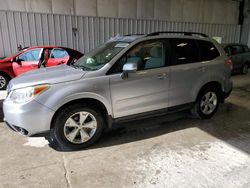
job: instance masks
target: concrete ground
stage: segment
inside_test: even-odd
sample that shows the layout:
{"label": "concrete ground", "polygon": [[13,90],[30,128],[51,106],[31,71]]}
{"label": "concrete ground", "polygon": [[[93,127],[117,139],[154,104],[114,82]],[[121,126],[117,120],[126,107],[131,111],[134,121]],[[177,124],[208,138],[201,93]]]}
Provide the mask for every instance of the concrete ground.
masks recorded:
{"label": "concrete ground", "polygon": [[44,138],[26,138],[13,132],[2,123],[0,125],[0,187],[95,187],[173,187],[223,187],[227,188],[244,187],[250,187],[250,74],[246,75],[237,75],[233,77],[235,87],[231,96],[221,105],[217,114],[211,120],[201,120],[186,118],[182,115],[171,116],[172,120],[167,119],[154,122],[135,122],[125,129],[120,129],[105,134],[97,144],[86,150],[74,152],[61,152],[49,146]]}

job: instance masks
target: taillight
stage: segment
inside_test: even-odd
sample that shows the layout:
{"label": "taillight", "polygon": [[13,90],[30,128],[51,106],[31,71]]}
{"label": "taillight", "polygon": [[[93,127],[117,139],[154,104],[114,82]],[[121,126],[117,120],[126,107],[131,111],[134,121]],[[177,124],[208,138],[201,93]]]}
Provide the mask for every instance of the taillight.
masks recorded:
{"label": "taillight", "polygon": [[231,71],[233,69],[233,65],[232,60],[228,59],[226,60],[225,60],[224,64],[225,66],[230,68]]}

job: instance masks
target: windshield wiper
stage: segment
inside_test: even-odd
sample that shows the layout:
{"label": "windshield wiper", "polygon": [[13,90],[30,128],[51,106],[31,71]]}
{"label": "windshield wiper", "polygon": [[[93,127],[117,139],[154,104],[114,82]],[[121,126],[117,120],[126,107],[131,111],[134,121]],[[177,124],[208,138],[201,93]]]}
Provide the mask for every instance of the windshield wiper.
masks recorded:
{"label": "windshield wiper", "polygon": [[87,67],[82,66],[74,64],[70,65],[76,69],[78,69],[86,71],[91,71],[91,69]]}

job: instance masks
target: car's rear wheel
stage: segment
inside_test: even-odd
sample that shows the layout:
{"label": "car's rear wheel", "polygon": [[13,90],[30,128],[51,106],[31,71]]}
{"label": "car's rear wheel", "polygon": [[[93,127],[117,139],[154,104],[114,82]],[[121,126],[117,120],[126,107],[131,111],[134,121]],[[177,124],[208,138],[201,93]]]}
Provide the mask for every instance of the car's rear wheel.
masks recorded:
{"label": "car's rear wheel", "polygon": [[219,106],[219,93],[217,89],[204,88],[199,94],[195,104],[191,112],[194,116],[199,118],[202,119],[208,119],[212,117],[216,112]]}
{"label": "car's rear wheel", "polygon": [[10,78],[4,74],[0,73],[0,90],[5,90],[10,80]]}
{"label": "car's rear wheel", "polygon": [[77,105],[72,105],[65,108],[58,113],[53,123],[51,131],[51,138],[56,140],[56,142],[60,145],[63,150],[77,150],[85,148],[91,145],[99,139],[101,135],[103,128],[103,118],[100,112],[93,108],[86,105],[76,104]]}
{"label": "car's rear wheel", "polygon": [[249,70],[248,64],[245,63],[242,67],[242,74],[247,74],[248,72],[248,68]]}

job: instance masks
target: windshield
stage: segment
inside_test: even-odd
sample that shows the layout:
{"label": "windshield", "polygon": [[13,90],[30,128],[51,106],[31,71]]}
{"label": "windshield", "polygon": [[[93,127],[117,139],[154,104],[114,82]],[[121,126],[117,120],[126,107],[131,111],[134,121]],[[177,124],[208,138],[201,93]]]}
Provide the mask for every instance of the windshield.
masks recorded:
{"label": "windshield", "polygon": [[98,70],[100,69],[112,59],[123,49],[129,45],[130,44],[126,42],[116,41],[111,41],[113,42],[108,42],[101,45],[90,52],[86,54],[75,63],[74,66],[79,67],[85,70],[91,71]]}

